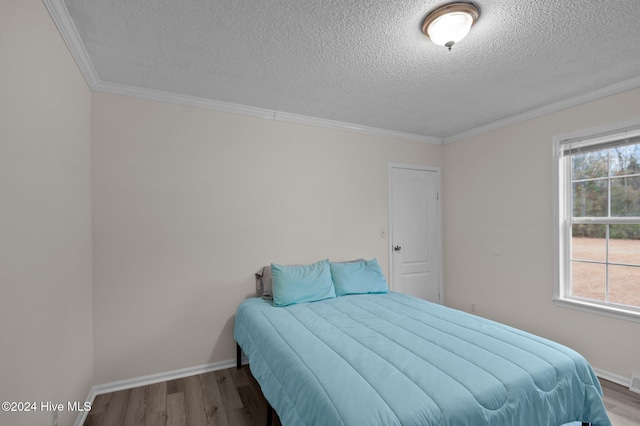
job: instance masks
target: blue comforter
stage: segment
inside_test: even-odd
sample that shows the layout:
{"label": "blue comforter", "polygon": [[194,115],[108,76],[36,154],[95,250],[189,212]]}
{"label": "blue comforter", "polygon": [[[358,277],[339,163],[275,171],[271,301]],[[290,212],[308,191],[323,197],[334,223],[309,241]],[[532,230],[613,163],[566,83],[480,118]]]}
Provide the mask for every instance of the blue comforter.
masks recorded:
{"label": "blue comforter", "polygon": [[249,359],[252,373],[261,386],[265,397],[276,411],[284,425],[365,425],[532,426],[555,426],[574,421],[590,422],[595,426],[611,426],[601,399],[602,391],[593,370],[582,356],[567,347],[504,325],[398,293],[381,295],[355,295],[286,307],[274,307],[271,302],[258,298],[247,300],[240,305],[236,314],[234,337]]}

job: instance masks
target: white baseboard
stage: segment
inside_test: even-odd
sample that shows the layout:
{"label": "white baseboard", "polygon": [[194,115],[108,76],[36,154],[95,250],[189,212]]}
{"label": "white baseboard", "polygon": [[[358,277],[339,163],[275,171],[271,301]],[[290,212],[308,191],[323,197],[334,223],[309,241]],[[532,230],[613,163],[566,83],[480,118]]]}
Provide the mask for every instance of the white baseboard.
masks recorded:
{"label": "white baseboard", "polygon": [[[170,371],[129,379],[104,384],[96,385],[91,388],[85,401],[93,403],[97,395],[103,394],[136,387],[143,386],[195,375],[231,368],[236,366],[236,359],[224,361]],[[89,412],[83,411],[78,416],[74,425],[79,426],[83,425]],[[243,365],[248,364],[248,360],[243,353],[242,360]]]}
{"label": "white baseboard", "polygon": [[618,384],[627,388],[631,385],[631,378],[622,376],[602,370],[597,368],[592,368],[598,377],[609,381]]}

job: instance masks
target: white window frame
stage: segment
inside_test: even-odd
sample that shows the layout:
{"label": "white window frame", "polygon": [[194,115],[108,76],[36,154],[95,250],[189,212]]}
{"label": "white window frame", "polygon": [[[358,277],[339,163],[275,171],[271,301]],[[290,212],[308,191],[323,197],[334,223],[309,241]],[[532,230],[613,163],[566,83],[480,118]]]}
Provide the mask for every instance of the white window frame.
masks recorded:
{"label": "white window frame", "polygon": [[[640,136],[640,119],[634,121],[599,127],[553,137],[553,187],[554,201],[553,205],[554,217],[554,274],[555,280],[554,301],[556,305],[633,321],[640,322],[640,310],[628,309],[622,306],[608,304],[570,296],[571,260],[570,246],[572,215],[571,190],[571,163],[563,153],[568,144],[589,145],[603,143],[631,137]],[[615,218],[615,223],[630,223],[626,218]]]}

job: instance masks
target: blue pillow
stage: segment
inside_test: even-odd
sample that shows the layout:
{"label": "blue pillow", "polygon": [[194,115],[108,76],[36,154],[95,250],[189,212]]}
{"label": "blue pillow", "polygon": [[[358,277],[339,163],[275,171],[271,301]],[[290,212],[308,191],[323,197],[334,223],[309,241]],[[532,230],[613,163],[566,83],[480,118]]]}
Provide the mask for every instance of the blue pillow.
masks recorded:
{"label": "blue pillow", "polygon": [[324,260],[313,264],[307,265],[286,266],[271,263],[271,268],[273,283],[273,298],[275,306],[286,306],[294,304],[310,302],[332,298],[336,297],[328,260]]}
{"label": "blue pillow", "polygon": [[382,293],[388,293],[389,290],[387,282],[376,259],[350,262],[338,263],[330,262],[330,269],[337,296],[353,294]]}

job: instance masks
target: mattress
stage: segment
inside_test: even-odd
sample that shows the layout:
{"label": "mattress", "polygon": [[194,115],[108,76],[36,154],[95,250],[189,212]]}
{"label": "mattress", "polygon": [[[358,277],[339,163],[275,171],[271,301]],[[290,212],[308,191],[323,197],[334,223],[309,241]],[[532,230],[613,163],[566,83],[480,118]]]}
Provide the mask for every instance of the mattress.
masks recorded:
{"label": "mattress", "polygon": [[249,359],[251,372],[261,386],[264,396],[278,414],[283,425],[366,425],[531,426],[560,425],[575,421],[589,422],[594,426],[611,426],[602,401],[602,390],[592,368],[580,354],[562,345],[502,324],[398,293],[354,295],[285,307],[274,307],[271,301],[255,298],[244,301],[238,308],[235,321],[234,338]]}

